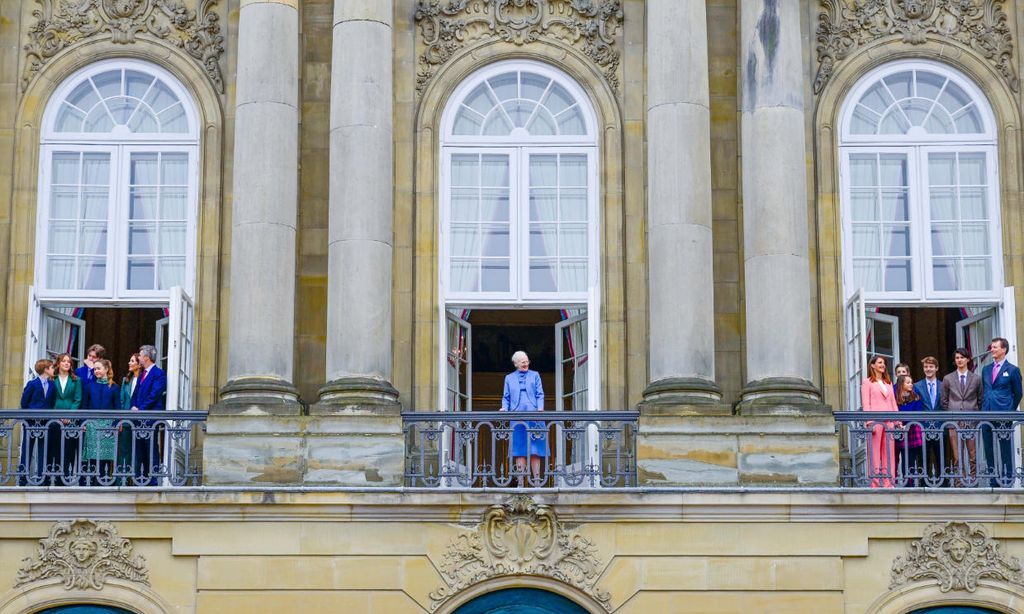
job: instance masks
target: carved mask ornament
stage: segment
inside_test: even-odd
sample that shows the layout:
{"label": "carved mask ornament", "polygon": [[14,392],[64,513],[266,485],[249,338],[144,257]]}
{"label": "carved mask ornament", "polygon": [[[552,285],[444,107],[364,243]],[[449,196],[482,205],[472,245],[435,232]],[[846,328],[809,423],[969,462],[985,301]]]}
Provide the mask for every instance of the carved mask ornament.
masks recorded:
{"label": "carved mask ornament", "polygon": [[1015,557],[1007,557],[998,542],[988,536],[984,526],[958,522],[935,523],[926,528],[922,538],[911,543],[905,556],[897,557],[893,563],[891,589],[916,581],[935,580],[942,592],[956,590],[972,592],[976,590],[980,579],[987,578],[1024,587],[1024,574],[1020,561]]}
{"label": "carved mask ornament", "polygon": [[65,590],[80,589],[101,590],[110,577],[149,585],[148,574],[143,556],[132,556],[133,547],[130,541],[119,536],[115,527],[110,522],[96,522],[84,519],[68,522],[57,522],[51,528],[48,537],[40,540],[36,559],[26,558],[17,573],[15,587],[37,581],[55,577],[62,579]]}

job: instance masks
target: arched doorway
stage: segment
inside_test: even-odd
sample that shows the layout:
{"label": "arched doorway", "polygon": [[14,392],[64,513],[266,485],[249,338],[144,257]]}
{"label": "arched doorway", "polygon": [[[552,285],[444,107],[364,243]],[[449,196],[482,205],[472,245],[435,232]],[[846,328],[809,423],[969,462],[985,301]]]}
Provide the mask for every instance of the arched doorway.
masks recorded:
{"label": "arched doorway", "polygon": [[570,600],[560,595],[539,589],[527,588],[510,588],[492,592],[479,597],[459,607],[453,614],[586,614],[586,610]]}

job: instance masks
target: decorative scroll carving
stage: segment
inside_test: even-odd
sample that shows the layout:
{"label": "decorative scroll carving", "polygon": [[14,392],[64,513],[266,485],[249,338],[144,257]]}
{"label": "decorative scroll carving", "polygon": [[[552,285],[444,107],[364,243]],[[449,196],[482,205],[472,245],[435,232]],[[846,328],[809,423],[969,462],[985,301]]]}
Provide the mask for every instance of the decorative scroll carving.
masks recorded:
{"label": "decorative scroll carving", "polygon": [[415,16],[425,50],[419,57],[417,92],[422,92],[439,67],[446,63],[456,52],[471,43],[488,38],[495,38],[520,46],[543,39],[557,41],[576,47],[602,69],[605,78],[613,89],[618,89],[620,53],[615,47],[615,36],[623,20],[621,0],[418,0]]}
{"label": "decorative scroll carving", "polygon": [[1019,91],[1019,81],[1013,58],[1013,41],[1006,13],[1002,10],[1003,0],[820,0],[825,10],[820,14],[816,33],[818,70],[814,83],[814,92],[819,94],[834,73],[836,65],[860,47],[879,39],[900,36],[903,42],[913,45],[924,44],[930,36],[954,41],[977,51],[998,70],[1014,92]]}
{"label": "decorative scroll carving", "polygon": [[62,579],[65,590],[80,589],[101,590],[109,578],[116,578],[150,585],[144,557],[131,555],[133,547],[130,540],[120,537],[115,527],[110,522],[96,522],[84,519],[58,522],[51,527],[48,537],[40,540],[36,559],[25,558],[16,576],[16,587],[32,582],[53,577]]}
{"label": "decorative scroll carving", "polygon": [[518,495],[503,504],[491,506],[473,532],[460,534],[451,541],[443,557],[441,572],[446,584],[430,594],[433,611],[457,593],[479,582],[500,576],[527,575],[547,577],[566,583],[590,595],[610,611],[610,594],[595,587],[602,565],[595,545],[588,539],[566,529],[559,523],[555,513],[549,506],[536,504],[529,496]]}
{"label": "decorative scroll carving", "polygon": [[43,7],[32,12],[37,22],[28,29],[29,42],[25,45],[26,59],[22,79],[23,90],[46,63],[64,49],[93,36],[109,33],[110,39],[117,44],[133,44],[139,36],[147,36],[166,41],[183,50],[199,63],[219,92],[224,92],[224,84],[219,61],[225,48],[218,15],[212,8],[218,0],[199,0],[198,12],[188,9],[181,0],[38,0]]}
{"label": "decorative scroll carving", "polygon": [[918,580],[935,579],[943,593],[952,590],[975,591],[981,578],[990,578],[1024,587],[1024,575],[1020,561],[1015,557],[1006,557],[1001,551],[999,543],[989,537],[983,526],[960,522],[935,523],[926,528],[922,538],[911,543],[906,556],[897,557],[892,568],[891,589]]}

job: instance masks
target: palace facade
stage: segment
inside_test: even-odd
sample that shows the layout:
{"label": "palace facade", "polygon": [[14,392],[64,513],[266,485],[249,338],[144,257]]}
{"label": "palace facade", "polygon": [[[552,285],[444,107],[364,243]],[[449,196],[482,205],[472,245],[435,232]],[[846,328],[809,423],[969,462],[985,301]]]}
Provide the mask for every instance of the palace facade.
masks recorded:
{"label": "palace facade", "polygon": [[[922,426],[945,474],[912,474],[908,430],[888,424],[897,455],[896,489],[872,488],[871,424],[856,417],[871,356],[909,365],[916,381],[928,355],[948,374],[956,348],[967,348],[979,373],[993,362],[990,340],[1008,339],[1007,361],[1018,364],[1017,330],[1024,331],[1024,179],[1021,82],[1024,4],[1010,0],[0,0],[0,398],[0,559],[0,614],[54,613],[75,605],[146,614],[206,612],[569,613],[688,612],[1005,613],[1024,611],[1024,540],[1019,423]],[[15,410],[38,360],[70,354],[77,368],[93,344],[103,345],[119,382],[138,347],[151,344],[168,381],[160,427],[115,416],[98,431],[46,430]],[[137,485],[138,465],[87,465],[75,443],[105,429],[163,454],[151,486]],[[524,425],[498,415],[513,353],[522,350],[541,379],[545,414]],[[59,437],[76,477],[31,465],[33,438]],[[972,468],[950,458],[993,437],[1016,459],[999,468],[991,450]]]}

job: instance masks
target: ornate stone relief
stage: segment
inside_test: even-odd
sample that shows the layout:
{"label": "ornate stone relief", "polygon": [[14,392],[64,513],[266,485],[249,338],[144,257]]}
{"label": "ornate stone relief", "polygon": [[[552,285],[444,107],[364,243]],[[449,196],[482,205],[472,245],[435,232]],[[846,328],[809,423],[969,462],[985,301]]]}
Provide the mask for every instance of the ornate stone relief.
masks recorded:
{"label": "ornate stone relief", "polygon": [[1006,13],[1002,10],[1003,0],[819,0],[825,10],[820,14],[816,33],[818,70],[814,83],[814,93],[820,93],[833,74],[836,65],[862,46],[882,38],[901,37],[903,42],[912,45],[924,44],[930,37],[954,41],[973,49],[992,64],[1015,92],[1019,90],[1019,81],[1013,58],[1013,41]]}
{"label": "ornate stone relief", "polygon": [[623,19],[622,0],[418,0],[415,19],[419,26],[421,54],[418,59],[417,92],[422,92],[440,66],[444,65],[457,51],[477,41],[495,39],[521,46],[543,39],[560,42],[577,48],[602,69],[605,78],[614,90],[618,90],[620,53],[616,48],[615,37]]}
{"label": "ornate stone relief", "polygon": [[998,542],[989,537],[984,526],[959,522],[934,523],[925,529],[922,539],[916,540],[909,545],[907,556],[897,557],[893,564],[890,589],[916,581],[931,579],[936,580],[942,593],[953,590],[975,592],[980,578],[990,578],[1024,587],[1024,575],[1020,561],[1015,557],[1005,557]]}
{"label": "ornate stone relief", "polygon": [[24,559],[16,577],[15,587],[36,581],[56,577],[62,579],[65,590],[80,589],[101,590],[108,579],[115,578],[149,585],[148,574],[144,557],[131,555],[133,547],[130,540],[120,537],[115,527],[110,522],[96,522],[84,519],[56,522],[51,528],[48,537],[40,540],[37,557]]}
{"label": "ornate stone relief", "polygon": [[26,59],[22,79],[23,91],[46,63],[61,51],[90,37],[109,34],[111,42],[118,44],[133,44],[139,36],[150,37],[165,41],[185,51],[200,65],[219,92],[223,93],[224,85],[219,61],[225,49],[218,15],[212,8],[218,0],[198,0],[198,12],[187,8],[182,0],[38,0],[43,8],[32,11],[37,22],[28,29],[29,42],[25,45]]}
{"label": "ornate stone relief", "polygon": [[442,559],[441,574],[446,584],[430,594],[433,611],[457,593],[479,582],[500,576],[526,575],[550,578],[570,585],[590,595],[610,611],[610,594],[594,586],[603,567],[595,545],[588,539],[568,530],[560,524],[554,511],[549,506],[536,504],[529,496],[516,495],[503,504],[491,506],[473,531],[459,535],[451,541]]}

